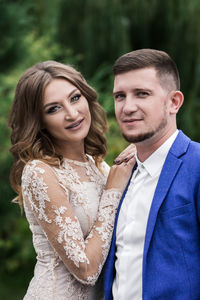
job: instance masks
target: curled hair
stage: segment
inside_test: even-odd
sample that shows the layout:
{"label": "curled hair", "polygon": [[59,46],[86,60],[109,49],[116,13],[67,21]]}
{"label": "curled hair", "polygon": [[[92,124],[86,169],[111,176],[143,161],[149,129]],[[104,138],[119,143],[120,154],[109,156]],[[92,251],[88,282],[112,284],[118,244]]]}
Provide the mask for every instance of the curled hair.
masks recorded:
{"label": "curled hair", "polygon": [[140,49],[125,54],[118,58],[115,62],[113,67],[113,71],[114,75],[116,75],[133,70],[152,67],[155,68],[158,77],[163,88],[165,88],[169,90],[173,88],[173,89],[180,90],[180,82],[179,73],[177,67],[175,63],[167,53],[163,51],[152,49]]}
{"label": "curled hair", "polygon": [[24,166],[29,161],[35,159],[39,159],[44,161],[51,165],[59,166],[62,162],[63,157],[58,152],[54,146],[51,137],[42,125],[42,102],[45,89],[50,82],[54,79],[65,79],[79,89],[83,96],[87,99],[91,115],[91,125],[87,136],[84,142],[85,152],[93,157],[98,168],[100,163],[106,155],[107,151],[107,146],[105,134],[107,127],[107,123],[106,114],[104,110],[97,101],[97,95],[94,89],[88,85],[81,73],[76,70],[71,66],[59,63],[55,61],[46,61],[37,64],[26,70],[20,79],[17,85],[14,99],[9,118],[8,123],[12,130],[11,135],[11,141],[12,145],[9,151],[13,154],[14,161],[10,176],[11,185],[18,195],[14,200],[22,206],[21,183],[21,178]]}

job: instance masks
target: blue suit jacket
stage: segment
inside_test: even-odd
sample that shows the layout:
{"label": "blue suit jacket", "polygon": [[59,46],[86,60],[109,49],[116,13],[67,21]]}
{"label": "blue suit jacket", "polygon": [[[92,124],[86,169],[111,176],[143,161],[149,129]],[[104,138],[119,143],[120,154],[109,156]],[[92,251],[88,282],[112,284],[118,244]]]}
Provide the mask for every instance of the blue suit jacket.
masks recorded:
{"label": "blue suit jacket", "polygon": [[[200,300],[200,144],[192,141],[180,131],[168,154],[162,170],[160,176],[155,192],[150,211],[147,225],[143,257],[143,272],[142,276],[143,288],[143,300]],[[115,274],[115,252],[116,230],[117,222],[120,208],[128,187],[127,187],[122,197],[116,217],[112,241],[110,251],[106,262],[104,278],[105,282],[105,300],[112,300],[112,285]]]}

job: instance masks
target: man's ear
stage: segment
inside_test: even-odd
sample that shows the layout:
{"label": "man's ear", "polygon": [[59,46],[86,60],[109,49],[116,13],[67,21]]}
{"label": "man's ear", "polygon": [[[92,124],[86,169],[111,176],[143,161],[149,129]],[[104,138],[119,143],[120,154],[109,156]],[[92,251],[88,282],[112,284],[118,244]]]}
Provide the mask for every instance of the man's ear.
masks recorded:
{"label": "man's ear", "polygon": [[179,110],[182,105],[184,100],[184,96],[182,92],[180,91],[172,91],[169,96],[170,96],[170,105],[169,109],[171,114],[177,114]]}

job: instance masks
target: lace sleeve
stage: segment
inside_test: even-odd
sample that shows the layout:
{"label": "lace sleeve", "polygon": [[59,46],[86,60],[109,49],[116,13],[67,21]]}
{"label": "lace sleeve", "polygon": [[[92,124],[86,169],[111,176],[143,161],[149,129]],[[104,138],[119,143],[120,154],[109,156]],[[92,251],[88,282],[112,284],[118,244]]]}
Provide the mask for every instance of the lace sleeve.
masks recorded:
{"label": "lace sleeve", "polygon": [[100,201],[99,209],[96,221],[88,237],[84,240],[83,234],[78,219],[74,214],[70,205],[67,193],[60,185],[56,176],[52,168],[44,163],[36,161],[26,165],[22,178],[22,187],[24,200],[34,213],[40,225],[43,229],[47,236],[49,241],[56,251],[69,271],[82,283],[94,285],[100,273],[108,252],[112,234],[115,215],[118,204],[122,193],[117,190],[110,190],[104,191]]}

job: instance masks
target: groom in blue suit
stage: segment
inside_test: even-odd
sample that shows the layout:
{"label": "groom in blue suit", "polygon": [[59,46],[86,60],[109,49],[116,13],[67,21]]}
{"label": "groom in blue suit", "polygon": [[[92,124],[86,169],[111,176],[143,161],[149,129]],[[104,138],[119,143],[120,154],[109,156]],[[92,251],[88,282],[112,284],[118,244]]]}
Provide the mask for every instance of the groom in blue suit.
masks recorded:
{"label": "groom in blue suit", "polygon": [[192,141],[180,131],[177,131],[176,116],[183,102],[183,95],[180,91],[180,82],[177,67],[173,61],[166,52],[150,49],[141,49],[126,54],[117,59],[114,65],[114,96],[116,117],[123,135],[128,141],[135,144],[137,149],[136,159],[137,163],[132,176],[121,200],[117,213],[110,252],[108,256],[105,268],[105,300],[200,300],[200,144]]}

